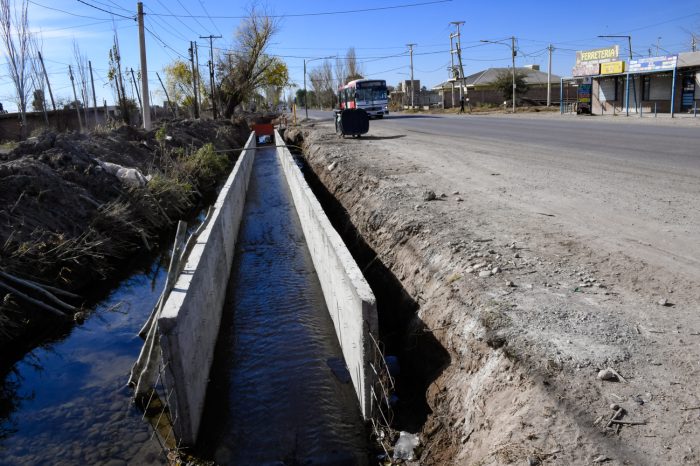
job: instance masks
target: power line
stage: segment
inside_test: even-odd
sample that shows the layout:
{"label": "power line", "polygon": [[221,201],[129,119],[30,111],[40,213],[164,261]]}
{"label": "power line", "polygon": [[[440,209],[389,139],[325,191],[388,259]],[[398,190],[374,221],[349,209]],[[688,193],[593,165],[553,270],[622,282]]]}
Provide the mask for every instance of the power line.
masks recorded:
{"label": "power line", "polygon": [[202,25],[200,21],[194,16],[190,13],[180,0],[177,0],[177,2],[185,11],[187,13],[189,17],[193,18],[198,25],[204,30],[206,31],[206,27]]}
{"label": "power line", "polygon": [[[406,8],[429,5],[446,3],[450,3],[454,0],[436,0],[434,1],[399,5],[383,7],[379,7],[363,9],[337,11],[309,13],[273,15],[266,15],[267,17],[272,18],[306,17],[315,16],[322,16],[346,14],[369,12]],[[212,16],[212,18],[221,19],[245,19],[249,16]],[[196,15],[181,15],[155,14],[159,16],[175,16],[193,18],[206,18],[206,16]]]}
{"label": "power line", "polygon": [[164,47],[169,49],[182,58],[186,60],[190,59],[189,58],[183,55],[175,49],[168,44],[161,38],[147,27],[144,26],[144,29],[147,31],[157,39]]}
{"label": "power line", "polygon": [[201,0],[199,0],[199,2],[203,10],[209,19],[209,20],[219,34],[219,35],[223,35],[214,22],[212,18],[206,8],[203,1]]}
{"label": "power line", "polygon": [[[38,3],[32,0],[28,0],[28,3],[32,4],[39,7],[46,9],[60,12],[71,16],[84,18],[98,20],[108,20],[110,19],[83,15],[78,14],[63,10]],[[127,19],[133,19],[132,17]]]}
{"label": "power line", "polygon": [[127,19],[131,19],[136,20],[135,16],[131,17],[112,12],[112,11],[107,10],[97,6],[89,3],[83,0],[77,0],[78,2],[90,7],[107,13],[111,15]]}

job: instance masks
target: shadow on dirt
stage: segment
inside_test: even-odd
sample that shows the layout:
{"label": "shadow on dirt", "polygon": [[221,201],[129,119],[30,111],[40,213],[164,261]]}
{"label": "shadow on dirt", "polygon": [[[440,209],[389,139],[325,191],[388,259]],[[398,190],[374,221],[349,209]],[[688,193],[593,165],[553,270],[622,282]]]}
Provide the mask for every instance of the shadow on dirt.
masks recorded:
{"label": "shadow on dirt", "polygon": [[426,399],[427,388],[442,372],[450,364],[450,357],[447,351],[427,329],[427,326],[417,317],[418,305],[402,286],[400,282],[362,237],[352,222],[348,213],[336,198],[331,194],[297,151],[295,155],[305,177],[324,209],[334,227],[340,234],[370,285],[377,300],[380,339],[385,347],[385,355],[397,356],[400,367],[400,372],[396,379],[398,401],[394,408],[394,429],[412,432],[419,432],[431,411]]}

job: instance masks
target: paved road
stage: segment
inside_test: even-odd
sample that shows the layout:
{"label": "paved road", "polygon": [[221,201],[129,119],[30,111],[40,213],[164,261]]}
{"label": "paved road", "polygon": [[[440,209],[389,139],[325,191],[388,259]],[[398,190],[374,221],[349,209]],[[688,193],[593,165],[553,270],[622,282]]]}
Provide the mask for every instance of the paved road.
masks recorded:
{"label": "paved road", "polygon": [[[445,115],[393,115],[383,120],[372,120],[366,139],[384,143],[376,147],[388,148],[392,156],[383,159],[389,169],[415,170],[428,187],[445,191],[473,192],[482,201],[478,204],[489,212],[496,206],[522,213],[550,213],[566,231],[607,250],[619,251],[642,260],[697,276],[700,269],[700,122],[693,119],[663,120],[627,118],[563,117],[557,114],[521,114],[517,115]],[[312,111],[309,116],[320,120],[331,118],[332,113]],[[512,217],[492,220],[512,223]]]}

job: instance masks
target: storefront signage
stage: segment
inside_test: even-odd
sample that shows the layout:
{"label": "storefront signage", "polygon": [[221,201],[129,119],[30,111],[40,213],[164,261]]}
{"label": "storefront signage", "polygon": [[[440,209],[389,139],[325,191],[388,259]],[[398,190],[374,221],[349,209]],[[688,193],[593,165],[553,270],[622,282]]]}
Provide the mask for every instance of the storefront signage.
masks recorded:
{"label": "storefront signage", "polygon": [[625,62],[623,61],[613,61],[615,62],[603,63],[600,64],[600,75],[615,74],[619,74],[624,72],[624,68]]}
{"label": "storefront signage", "polygon": [[617,60],[619,56],[619,45],[615,45],[610,47],[585,51],[577,51],[576,62],[577,64],[586,62],[601,63]]}
{"label": "storefront signage", "polygon": [[580,84],[578,88],[577,99],[579,103],[585,103],[590,104],[591,102],[592,88],[592,84]]}
{"label": "storefront signage", "polygon": [[572,70],[572,75],[576,77],[581,76],[588,76],[599,75],[600,65],[599,63],[583,62],[585,63],[578,63]]}
{"label": "storefront signage", "polygon": [[668,70],[675,68],[677,63],[677,55],[671,56],[664,56],[644,58],[635,60],[630,60],[629,67],[629,72],[646,72]]}

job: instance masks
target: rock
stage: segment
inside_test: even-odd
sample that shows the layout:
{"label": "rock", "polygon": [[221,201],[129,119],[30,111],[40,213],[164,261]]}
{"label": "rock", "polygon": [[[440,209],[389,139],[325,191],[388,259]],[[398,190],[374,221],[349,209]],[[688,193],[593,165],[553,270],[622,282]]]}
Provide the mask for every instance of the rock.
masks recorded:
{"label": "rock", "polygon": [[416,211],[420,210],[421,206],[417,204],[414,206],[414,210]]}
{"label": "rock", "polygon": [[608,381],[617,381],[618,377],[616,373],[611,368],[607,368],[600,371],[599,372],[597,376],[599,380]]}
{"label": "rock", "polygon": [[492,267],[491,273],[494,274],[500,273],[501,271],[500,267],[494,267],[493,269]]}
{"label": "rock", "polygon": [[483,278],[490,277],[492,273],[491,271],[482,271],[480,272],[479,273],[479,277]]}
{"label": "rock", "polygon": [[538,459],[540,458],[528,456],[527,458],[527,462],[528,466],[537,466],[541,465],[541,461]]}
{"label": "rock", "polygon": [[462,198],[458,196],[456,199],[457,202],[463,202],[463,198]]}
{"label": "rock", "polygon": [[592,459],[592,462],[597,464],[606,462],[610,460],[611,459],[603,455],[600,455]]}
{"label": "rock", "polygon": [[459,195],[460,194],[459,191],[455,191],[451,194],[455,195]]}
{"label": "rock", "polygon": [[657,302],[658,305],[663,306],[669,306],[670,304],[669,302],[665,297]]}
{"label": "rock", "polygon": [[614,403],[610,405],[610,409],[616,411],[621,407],[617,404]]}
{"label": "rock", "polygon": [[520,258],[520,254],[518,253],[516,253],[512,256],[515,258]]}
{"label": "rock", "polygon": [[427,190],[423,192],[423,200],[426,201],[432,201],[437,199],[435,192],[431,190]]}
{"label": "rock", "polygon": [[441,193],[439,196],[439,197],[445,199],[443,198],[447,198],[447,195],[445,193]]}
{"label": "rock", "polygon": [[329,171],[333,171],[337,166],[337,161],[335,161],[328,165],[327,170]]}
{"label": "rock", "polygon": [[513,282],[509,280],[508,279],[505,283],[506,286],[509,287],[515,287],[515,286],[514,282]]}

